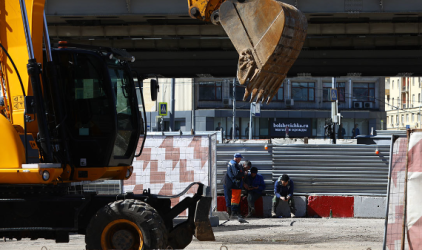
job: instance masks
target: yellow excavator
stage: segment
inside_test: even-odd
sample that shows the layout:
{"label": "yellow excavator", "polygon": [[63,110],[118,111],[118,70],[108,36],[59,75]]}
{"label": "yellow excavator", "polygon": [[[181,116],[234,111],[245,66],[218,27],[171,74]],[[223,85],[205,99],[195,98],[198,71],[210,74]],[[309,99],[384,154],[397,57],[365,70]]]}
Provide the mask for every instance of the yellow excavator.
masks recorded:
{"label": "yellow excavator", "polygon": [[[141,154],[146,137],[146,119],[142,89],[143,79],[129,65],[135,60],[129,53],[121,49],[80,45],[63,42],[53,48],[50,43],[44,9],[45,0],[17,0],[0,2],[0,216],[0,237],[10,238],[53,239],[57,242],[68,242],[70,233],[85,234],[86,249],[144,249],[185,248],[192,240],[193,236],[200,240],[215,240],[209,219],[211,199],[209,188],[201,183],[191,183],[182,194],[170,197],[152,194],[146,189],[143,194],[99,195],[95,193],[83,191],[77,183],[98,180],[127,180],[133,172],[132,161]],[[245,101],[251,94],[251,100],[270,102],[299,54],[305,38],[307,25],[305,16],[294,7],[274,0],[188,0],[190,17],[222,26],[240,54],[237,77],[241,84],[246,84]],[[198,185],[197,193],[172,207],[169,199],[182,196],[192,185]],[[187,209],[188,215],[186,222],[173,226],[173,219]],[[155,101],[157,88],[152,88],[151,98]],[[151,85],[156,87],[156,83],[152,80]]]}

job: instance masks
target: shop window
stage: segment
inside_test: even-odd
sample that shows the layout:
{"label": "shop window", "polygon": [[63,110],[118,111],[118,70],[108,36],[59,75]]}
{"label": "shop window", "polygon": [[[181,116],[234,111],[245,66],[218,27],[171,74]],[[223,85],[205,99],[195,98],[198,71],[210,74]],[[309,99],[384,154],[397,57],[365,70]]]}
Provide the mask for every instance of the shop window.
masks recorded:
{"label": "shop window", "polygon": [[269,132],[269,123],[268,118],[259,118],[259,138],[268,138]]}
{"label": "shop window", "polygon": [[369,101],[374,102],[375,100],[375,83],[354,83],[353,86],[353,97],[358,101]]}
{"label": "shop window", "polygon": [[283,101],[284,99],[284,82],[283,82],[280,87],[276,95],[274,96],[273,101]]}
{"label": "shop window", "polygon": [[[243,101],[243,99],[245,91],[245,87],[236,85],[236,101]],[[230,98],[234,97],[233,96],[233,83],[231,82],[229,86],[229,91],[230,89],[229,94]]]}
{"label": "shop window", "polygon": [[[338,95],[338,101],[341,102],[345,102],[345,82],[336,82],[336,87]],[[329,94],[330,90],[332,87],[332,83],[323,83],[323,101],[329,101]]]}
{"label": "shop window", "polygon": [[315,99],[315,83],[293,82],[292,83],[292,99],[294,99],[296,101],[314,101]]}
{"label": "shop window", "polygon": [[199,82],[199,100],[202,101],[217,101],[222,99],[222,82]]}

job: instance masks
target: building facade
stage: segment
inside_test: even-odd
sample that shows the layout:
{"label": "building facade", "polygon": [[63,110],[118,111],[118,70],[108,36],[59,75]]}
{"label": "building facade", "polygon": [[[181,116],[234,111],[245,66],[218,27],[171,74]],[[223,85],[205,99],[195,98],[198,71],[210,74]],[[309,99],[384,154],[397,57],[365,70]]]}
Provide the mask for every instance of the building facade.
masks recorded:
{"label": "building facade", "polygon": [[[319,138],[325,138],[325,126],[331,117],[331,103],[329,99],[329,90],[332,85],[332,77],[296,77],[285,80],[270,104],[261,104],[260,117],[253,117],[252,135],[253,139],[276,138],[285,137],[285,128],[288,127],[289,137],[302,138],[300,137]],[[233,78],[207,78],[203,77],[192,79],[176,79],[175,90],[176,95],[175,99],[176,105],[175,121],[179,122],[180,126],[175,126],[176,130],[182,130],[211,131],[216,130],[220,125],[226,138],[230,138],[233,122],[233,99],[236,98],[235,126],[236,137],[244,139],[248,136],[248,125],[250,118],[250,102],[243,102],[244,87],[236,84],[235,94],[233,94]],[[385,95],[385,79],[381,77],[340,77],[335,79],[338,96],[338,107],[342,117],[341,123],[345,131],[345,138],[351,138],[354,124],[360,129],[360,134],[370,134],[372,130],[384,129],[385,113],[385,107],[383,99]],[[150,118],[151,131],[160,131],[158,112],[146,109]],[[162,94],[163,89],[168,89],[169,79],[159,79],[160,88],[159,101],[167,100],[169,103],[168,90]],[[163,120],[165,125],[163,130],[167,131],[170,116],[166,116]],[[155,104],[147,104],[147,107],[153,107]],[[176,104],[184,101],[187,104]]]}
{"label": "building facade", "polygon": [[405,130],[406,128],[415,129],[421,129],[421,111],[422,77],[390,77],[385,79],[386,83],[385,84],[386,88],[385,93],[385,108],[387,115],[387,130]]}

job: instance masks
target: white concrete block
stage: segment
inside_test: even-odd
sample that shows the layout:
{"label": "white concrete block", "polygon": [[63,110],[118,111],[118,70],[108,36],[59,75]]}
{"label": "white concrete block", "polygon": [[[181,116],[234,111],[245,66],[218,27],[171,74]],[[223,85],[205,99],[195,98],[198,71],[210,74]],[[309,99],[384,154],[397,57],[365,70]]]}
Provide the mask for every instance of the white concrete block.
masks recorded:
{"label": "white concrete block", "polygon": [[355,196],[354,199],[354,217],[367,218],[385,218],[386,206],[386,197],[375,197],[359,196]]}
{"label": "white concrete block", "polygon": [[215,216],[219,218],[219,220],[223,220],[224,221],[229,219],[228,213],[227,212],[217,211],[213,211],[212,214],[212,216]]}
{"label": "white concrete block", "polygon": [[[307,197],[305,196],[294,196],[295,205],[296,209],[296,216],[298,217],[302,217],[306,216],[307,201]],[[278,216],[286,217],[290,217],[290,209],[287,202],[280,201],[276,211]],[[265,197],[270,197],[271,203],[269,210],[271,215],[272,201],[273,196],[267,196]],[[265,206],[265,201],[264,204],[264,218],[266,209]]]}
{"label": "white concrete block", "polygon": [[209,218],[211,226],[212,227],[218,227],[219,225],[219,217],[217,216],[210,216]]}
{"label": "white concrete block", "polygon": [[274,196],[263,196],[263,217],[265,218],[269,218],[271,217],[272,201],[272,197]]}

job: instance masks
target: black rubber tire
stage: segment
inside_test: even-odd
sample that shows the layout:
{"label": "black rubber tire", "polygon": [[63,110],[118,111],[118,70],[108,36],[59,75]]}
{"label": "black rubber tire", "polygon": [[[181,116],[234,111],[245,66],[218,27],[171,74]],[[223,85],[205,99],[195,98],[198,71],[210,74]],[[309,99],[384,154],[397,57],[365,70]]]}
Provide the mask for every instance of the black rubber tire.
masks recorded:
{"label": "black rubber tire", "polygon": [[108,224],[114,220],[125,219],[135,223],[141,231],[143,235],[143,250],[154,249],[163,249],[167,247],[167,240],[168,234],[163,220],[156,210],[146,203],[141,201],[128,199],[129,200],[122,200],[110,203],[98,211],[95,216],[92,217],[86,230],[85,241],[87,250],[97,250],[102,249],[101,244],[101,236],[103,231]]}

